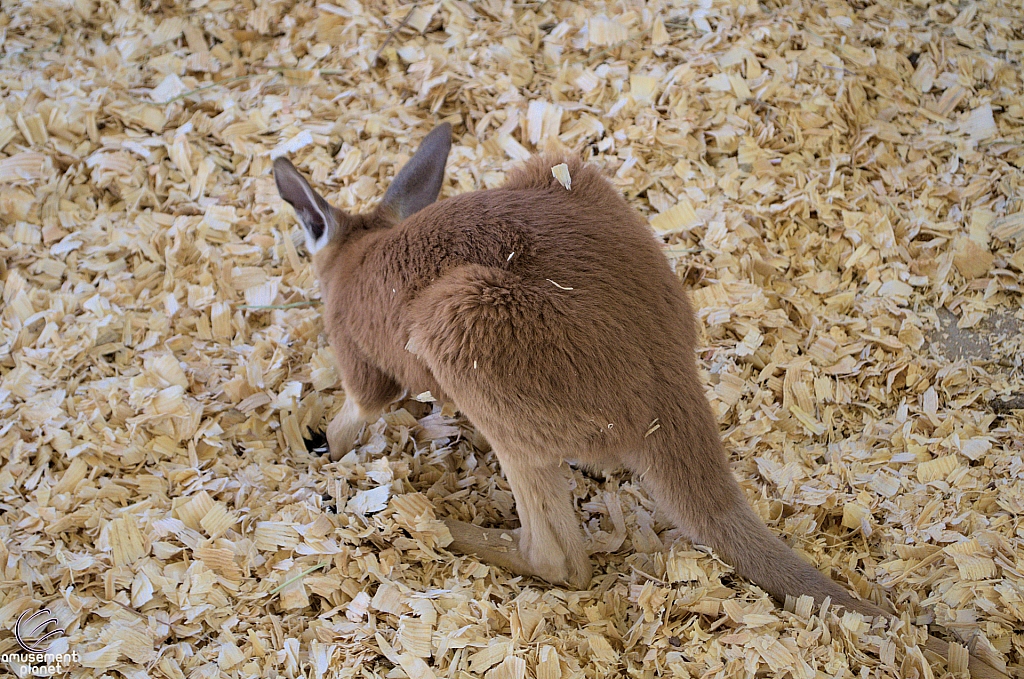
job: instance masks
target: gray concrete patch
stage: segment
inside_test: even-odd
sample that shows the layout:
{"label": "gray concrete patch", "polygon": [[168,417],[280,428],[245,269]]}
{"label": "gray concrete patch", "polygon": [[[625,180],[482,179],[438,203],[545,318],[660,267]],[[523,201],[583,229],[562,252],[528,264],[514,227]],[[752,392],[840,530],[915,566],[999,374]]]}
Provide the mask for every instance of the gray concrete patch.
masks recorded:
{"label": "gray concrete patch", "polygon": [[[962,359],[989,362],[1002,373],[1021,369],[1024,345],[1024,322],[1015,314],[1007,310],[994,309],[990,315],[973,328],[957,328],[958,316],[943,307],[937,310],[939,328],[925,332],[929,342],[939,354],[952,361]],[[1009,397],[997,397],[989,402],[989,406],[998,413],[1024,408],[1024,394],[1017,394]]]}

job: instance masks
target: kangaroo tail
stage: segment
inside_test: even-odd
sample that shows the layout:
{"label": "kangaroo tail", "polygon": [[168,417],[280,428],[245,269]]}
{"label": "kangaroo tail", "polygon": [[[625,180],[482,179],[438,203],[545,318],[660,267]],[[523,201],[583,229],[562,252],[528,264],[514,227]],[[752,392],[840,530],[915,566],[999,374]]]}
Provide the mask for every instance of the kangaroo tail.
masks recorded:
{"label": "kangaroo tail", "polygon": [[678,456],[667,455],[643,477],[659,505],[692,540],[710,547],[736,570],[738,574],[760,586],[780,602],[784,602],[787,595],[795,596],[810,595],[818,604],[829,596],[833,603],[869,616],[886,615],[885,611],[872,603],[854,598],[848,591],[821,573],[812,565],[801,558],[763,523],[746,501],[739,487],[724,464],[720,470],[699,470],[697,480]]}
{"label": "kangaroo tail", "polygon": [[[782,603],[789,596],[809,595],[819,603],[829,596],[833,603],[871,617],[891,615],[873,603],[855,598],[845,589],[802,559],[764,524],[747,502],[731,473],[712,414],[701,394],[700,401],[693,398],[677,423],[663,417],[664,435],[659,438],[656,433],[645,441],[634,470],[640,474],[658,504],[692,540],[711,547],[743,577],[757,584]],[[1000,679],[1008,676],[972,653],[968,663],[972,676],[988,679]],[[948,644],[930,636],[926,648],[945,653]]]}

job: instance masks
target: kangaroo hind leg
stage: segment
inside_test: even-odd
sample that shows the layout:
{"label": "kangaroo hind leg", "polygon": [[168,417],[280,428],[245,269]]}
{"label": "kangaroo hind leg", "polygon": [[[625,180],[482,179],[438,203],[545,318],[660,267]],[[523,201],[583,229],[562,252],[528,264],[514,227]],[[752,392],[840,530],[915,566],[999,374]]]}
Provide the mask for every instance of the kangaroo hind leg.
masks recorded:
{"label": "kangaroo hind leg", "polygon": [[452,551],[474,555],[486,562],[506,568],[518,574],[535,576],[553,583],[583,589],[589,585],[592,571],[590,561],[584,545],[582,531],[572,502],[567,466],[553,463],[537,465],[514,454],[503,453],[501,449],[495,448],[500,462],[514,495],[521,528],[515,531],[485,529],[460,522],[448,522],[454,541],[449,547]]}

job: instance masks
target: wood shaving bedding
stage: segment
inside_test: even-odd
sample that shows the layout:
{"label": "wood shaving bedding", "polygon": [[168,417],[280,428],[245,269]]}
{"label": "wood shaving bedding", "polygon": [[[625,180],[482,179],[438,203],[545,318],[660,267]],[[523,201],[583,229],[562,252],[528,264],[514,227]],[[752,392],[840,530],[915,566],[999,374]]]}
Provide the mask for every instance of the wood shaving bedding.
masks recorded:
{"label": "wood shaving bedding", "polygon": [[[914,625],[937,623],[958,640],[948,670],[963,672],[966,646],[1023,675],[1024,422],[1011,405],[1022,394],[1024,105],[1019,7],[1007,2],[881,4],[617,1],[588,3],[443,0],[435,3],[198,0],[184,4],[45,1],[4,5],[0,19],[0,626],[10,630],[21,613],[46,606],[66,631],[54,648],[80,653],[73,677],[603,677],[608,675],[729,677],[788,672],[795,677],[910,676],[941,672],[942,661],[915,647]],[[736,472],[759,514],[797,549],[863,595],[895,601],[907,625],[897,633],[798,599],[787,612],[665,523],[632,477],[575,475],[576,497],[598,571],[590,592],[565,591],[448,552],[443,516],[514,528],[514,499],[484,441],[448,405],[411,399],[367,429],[357,450],[330,464],[309,455],[304,439],[323,427],[343,399],[320,321],[319,293],[290,211],[282,208],[269,172],[272,158],[287,154],[339,208],[370,207],[426,131],[444,119],[456,127],[443,195],[500,185],[508,169],[533,153],[576,149],[599,165],[666,242],[666,254],[691,286],[703,333],[699,358]],[[947,315],[989,347],[984,355],[947,352],[936,337]]]}

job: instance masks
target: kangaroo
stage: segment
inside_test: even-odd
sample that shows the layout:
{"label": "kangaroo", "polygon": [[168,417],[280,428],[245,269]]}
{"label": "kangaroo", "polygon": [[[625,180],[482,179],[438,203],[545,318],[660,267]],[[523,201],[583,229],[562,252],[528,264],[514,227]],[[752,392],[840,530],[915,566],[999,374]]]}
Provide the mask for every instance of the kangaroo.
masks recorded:
{"label": "kangaroo", "polygon": [[[568,460],[593,468],[626,467],[640,477],[657,504],[692,541],[710,546],[739,572],[778,599],[806,594],[870,616],[888,615],[872,603],[858,599],[795,554],[752,510],[735,480],[696,367],[696,318],[679,279],[671,270],[644,218],[592,167],[575,158],[535,158],[510,174],[504,187],[466,193],[437,202],[451,141],[451,127],[444,123],[427,134],[414,156],[395,176],[377,208],[367,214],[351,215],[329,205],[286,158],[275,159],[273,170],[280,196],[296,210],[321,288],[325,329],[336,358],[346,399],[326,431],[332,460],[351,449],[361,429],[404,393],[430,392],[438,399],[452,402],[489,441],[513,492],[521,528],[511,532],[450,520],[451,549],[519,574],[577,588],[588,587],[593,571],[570,493]],[[969,666],[975,677],[1005,676],[973,656]],[[566,188],[551,174],[553,164],[567,163],[572,184]],[[946,643],[931,637],[927,648],[945,654]]]}

